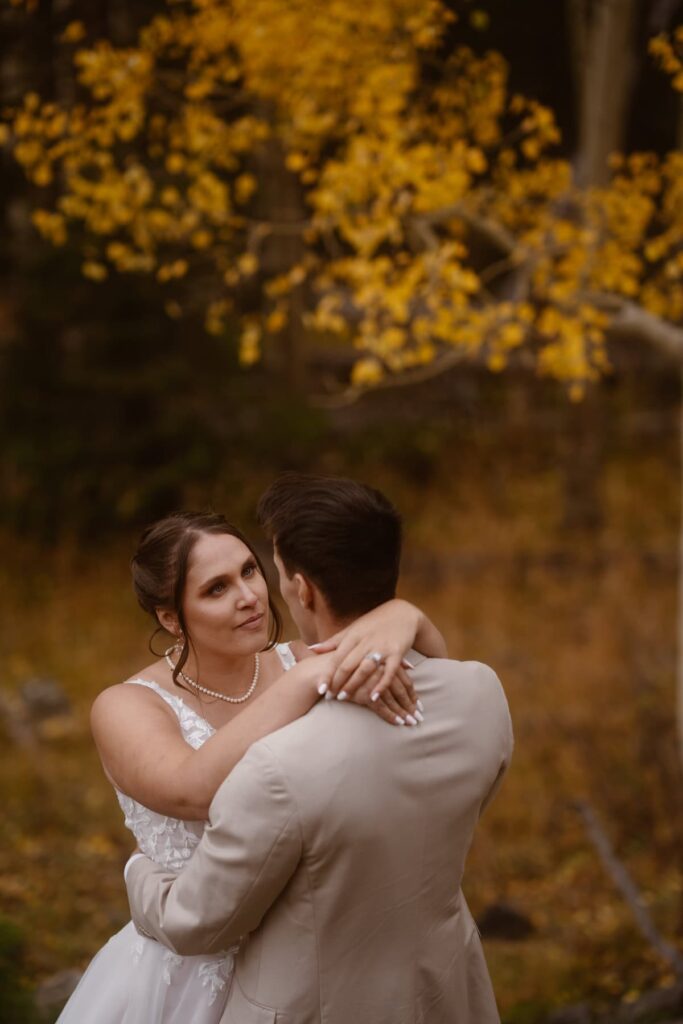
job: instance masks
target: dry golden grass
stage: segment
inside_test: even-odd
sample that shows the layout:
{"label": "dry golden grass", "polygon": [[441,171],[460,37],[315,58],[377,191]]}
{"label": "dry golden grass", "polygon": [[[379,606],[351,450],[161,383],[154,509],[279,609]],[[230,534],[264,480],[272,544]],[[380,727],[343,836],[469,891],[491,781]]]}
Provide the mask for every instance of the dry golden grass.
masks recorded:
{"label": "dry golden grass", "polygon": [[[517,737],[514,763],[501,794],[483,820],[470,857],[466,889],[475,914],[495,900],[513,903],[533,920],[536,934],[525,942],[487,942],[486,949],[504,1016],[518,1024],[532,1022],[553,1006],[585,998],[599,1004],[668,981],[667,972],[637,933],[628,911],[603,870],[572,807],[573,799],[587,798],[601,815],[618,851],[644,891],[659,927],[674,937],[682,895],[680,840],[671,787],[677,786],[673,724],[677,517],[677,485],[661,460],[645,458],[606,470],[606,525],[597,537],[565,537],[559,531],[558,486],[553,474],[508,477],[504,502],[498,504],[473,474],[433,491],[405,491],[403,506],[409,524],[403,593],[424,606],[446,633],[453,657],[484,660],[499,672],[509,696]],[[65,549],[49,555],[4,544],[1,615],[4,687],[15,688],[29,675],[49,675],[61,680],[75,705],[72,719],[52,722],[35,753],[4,744],[0,786],[4,808],[0,857],[0,900],[4,913],[19,923],[29,938],[28,975],[37,980],[62,967],[85,964],[102,942],[128,918],[121,871],[131,845],[113,795],[100,770],[88,735],[87,711],[99,689],[133,672],[146,658],[147,625],[131,597],[127,575],[128,545],[86,555]],[[655,505],[642,496],[659,495]]]}

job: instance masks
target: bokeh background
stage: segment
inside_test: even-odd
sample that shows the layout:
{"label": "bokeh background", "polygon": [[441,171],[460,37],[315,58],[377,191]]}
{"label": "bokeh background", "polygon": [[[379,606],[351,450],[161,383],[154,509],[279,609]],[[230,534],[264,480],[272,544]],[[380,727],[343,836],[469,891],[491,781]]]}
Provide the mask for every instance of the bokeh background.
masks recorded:
{"label": "bokeh background", "polygon": [[[305,3],[182,3],[160,0],[41,0],[1,4],[0,100],[2,109],[0,297],[0,795],[0,1022],[52,1021],[76,973],[128,916],[121,871],[132,844],[89,737],[88,708],[97,692],[146,664],[150,626],[134,603],[127,565],[141,526],[175,507],[214,507],[255,535],[254,502],[275,473],[288,469],[349,475],[384,489],[405,515],[406,541],[401,593],[426,610],[444,632],[453,657],[486,661],[499,673],[509,697],[517,742],[513,770],[479,828],[464,886],[481,928],[503,1019],[511,1024],[674,1019],[683,1015],[683,778],[676,730],[681,509],[680,408],[683,238],[681,70],[676,48],[681,3],[627,0],[331,4],[318,23]],[[457,145],[444,128],[450,115],[469,148],[469,173],[450,184],[460,205],[434,244],[457,241],[470,255],[449,248],[431,281],[445,309],[443,267],[466,261],[488,291],[468,286],[458,317],[495,309],[516,327],[501,350],[488,322],[460,320],[416,351],[405,314],[399,340],[371,297],[361,314],[342,286],[353,259],[355,279],[390,288],[374,257],[409,263],[409,232],[397,242],[395,223],[370,246],[357,232],[388,217],[381,192],[362,194],[349,140],[391,138],[382,118],[408,124],[415,92],[439,82],[444,62],[462,47],[478,58],[494,51],[506,73],[492,85],[490,64],[455,68],[455,82],[469,81],[468,104],[496,89],[526,95],[554,114],[552,132],[535,107],[520,108],[529,122],[477,139],[480,125],[512,115],[480,111],[474,124],[430,96],[411,130],[424,138],[426,175],[402,186],[403,208],[434,192]],[[216,56],[190,39],[157,64],[176,85],[140,110],[140,32],[155,20],[202,13],[235,18],[221,53],[244,51],[224,107],[198,73]],[[209,172],[244,194],[228,210],[190,199],[216,138],[174,144],[181,174],[164,134],[184,103],[207,104],[230,130],[249,134],[225,162],[219,145]],[[147,207],[115,221],[129,194],[93,194],[109,168],[147,167],[154,190],[173,187],[167,220]],[[379,115],[364,115],[355,61],[393,61],[407,30],[416,77],[409,90],[390,75],[372,86]],[[515,291],[516,256],[496,250],[489,228],[494,215],[515,241],[556,263],[522,298]],[[326,89],[348,81],[351,98],[333,126],[316,120],[332,92],[301,114],[325,68],[338,61]],[[543,360],[544,308],[575,318],[583,289],[613,298],[558,329],[560,351]],[[630,176],[648,175],[619,207],[616,152],[649,152]],[[340,32],[345,11],[357,46],[316,55],[318,42]],[[571,234],[595,217],[615,220],[603,243]],[[530,143],[502,181],[492,151]],[[654,197],[637,230],[618,231],[646,194]],[[80,108],[120,118],[99,136]],[[556,160],[571,171],[571,185],[545,188]],[[653,318],[626,332],[616,322],[624,312]],[[311,75],[304,92],[278,49]],[[325,321],[305,315],[337,288]],[[559,266],[553,225],[563,222],[566,264]],[[416,275],[417,306],[429,303],[429,280]],[[267,281],[290,276],[290,287],[268,291]],[[337,159],[322,199],[314,191]],[[638,894],[625,899],[622,870]],[[168,118],[156,138],[152,117]],[[667,236],[650,259],[647,244]],[[274,133],[259,137],[259,117]],[[431,20],[448,27],[432,38]]]}

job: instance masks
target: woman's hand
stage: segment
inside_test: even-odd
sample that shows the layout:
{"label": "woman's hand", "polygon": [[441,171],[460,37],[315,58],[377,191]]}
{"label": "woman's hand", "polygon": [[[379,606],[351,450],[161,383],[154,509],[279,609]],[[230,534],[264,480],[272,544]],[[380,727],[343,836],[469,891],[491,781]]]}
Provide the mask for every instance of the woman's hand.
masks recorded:
{"label": "woman's hand", "polygon": [[417,725],[422,718],[413,687],[404,668],[399,668],[387,687],[376,699],[372,699],[373,679],[354,685],[353,692],[333,693],[331,689],[332,680],[344,654],[336,647],[331,651],[302,659],[286,676],[288,682],[303,686],[308,689],[314,688],[319,694],[327,699],[348,700],[368,707],[391,725]]}
{"label": "woman's hand", "polygon": [[371,695],[373,687],[372,678],[364,686],[360,686],[349,699],[355,703],[367,706],[389,724],[414,726],[423,720],[422,705],[415,695],[414,687],[404,668],[400,667],[390,682],[388,687],[374,700]]}
{"label": "woman's hand", "polygon": [[403,708],[411,715],[418,701],[411,682],[405,674],[397,675],[399,669],[409,667],[404,657],[428,625],[428,643],[423,646],[432,647],[424,653],[445,656],[445,645],[440,635],[419,609],[405,601],[394,599],[374,609],[314,648],[319,655],[334,651],[338,660],[327,690],[338,699],[353,698],[359,690],[363,693],[369,688],[370,701],[376,701],[392,686],[392,696],[401,698],[403,686],[412,704],[412,709]]}

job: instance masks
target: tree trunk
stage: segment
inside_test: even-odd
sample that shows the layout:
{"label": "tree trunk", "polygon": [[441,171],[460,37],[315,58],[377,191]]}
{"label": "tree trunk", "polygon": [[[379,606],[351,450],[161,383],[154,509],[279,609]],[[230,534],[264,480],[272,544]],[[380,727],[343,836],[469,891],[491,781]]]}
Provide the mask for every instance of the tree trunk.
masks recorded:
{"label": "tree trunk", "polygon": [[[600,186],[607,183],[609,176],[609,155],[623,147],[637,58],[635,47],[636,18],[639,0],[567,0],[567,14],[572,48],[577,108],[578,136],[575,158],[575,178],[580,187]],[[589,393],[580,407],[570,410],[566,448],[563,453],[564,499],[564,527],[572,529],[596,529],[601,524],[600,471],[602,462],[603,442],[595,396]]]}
{"label": "tree trunk", "polygon": [[581,186],[597,186],[606,184],[609,177],[609,155],[623,148],[637,61],[635,49],[635,40],[638,0],[568,0],[568,17],[574,57],[574,71],[578,104],[578,144],[575,165],[577,183]]}
{"label": "tree trunk", "polygon": [[[281,145],[273,138],[263,144],[256,158],[258,179],[261,183],[255,206],[258,218],[274,227],[260,245],[261,268],[269,275],[286,273],[303,261],[305,248],[299,227],[306,217],[301,186],[296,175],[287,169]],[[306,387],[305,329],[303,323],[303,303],[302,285],[296,285],[289,294],[289,316],[287,326],[264,352],[264,361],[268,368],[282,375],[293,394],[302,394]]]}
{"label": "tree trunk", "polygon": [[[678,579],[679,583],[678,602],[677,670],[676,710],[678,746],[680,762],[683,770],[683,367],[681,373],[680,423],[681,459],[679,472],[681,483],[681,499],[679,549],[679,568]],[[683,96],[679,101],[679,114],[677,136],[679,148],[683,147]],[[683,934],[683,893],[681,893],[680,929]]]}

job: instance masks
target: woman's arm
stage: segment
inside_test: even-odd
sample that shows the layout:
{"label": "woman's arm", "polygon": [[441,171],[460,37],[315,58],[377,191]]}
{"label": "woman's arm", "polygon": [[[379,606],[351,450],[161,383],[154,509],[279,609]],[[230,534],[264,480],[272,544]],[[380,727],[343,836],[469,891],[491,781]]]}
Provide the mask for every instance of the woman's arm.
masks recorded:
{"label": "woman's arm", "polygon": [[94,702],[91,714],[92,731],[105,772],[119,790],[154,811],[184,820],[204,820],[211,801],[221,783],[253,743],[305,714],[319,699],[318,686],[329,663],[316,664],[316,659],[309,658],[293,667],[196,750],[190,747],[179,732],[177,719],[169,706],[149,688],[122,683],[103,691]]}
{"label": "woman's arm", "polygon": [[448,658],[448,651],[445,639],[433,622],[416,606],[409,605],[418,616],[418,626],[412,646],[418,652],[429,658]]}
{"label": "woman's arm", "polygon": [[[204,820],[217,789],[253,743],[306,714],[320,698],[320,687],[328,685],[339,658],[337,652],[301,660],[196,750],[190,747],[179,732],[177,719],[170,707],[150,688],[121,683],[104,691],[95,700],[91,713],[92,731],[105,772],[118,789],[151,810],[183,820]],[[388,723],[396,724],[396,713],[406,715],[388,696],[373,705],[373,710]]]}

